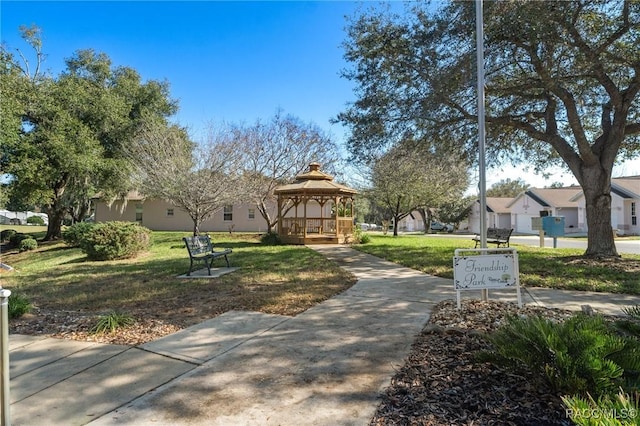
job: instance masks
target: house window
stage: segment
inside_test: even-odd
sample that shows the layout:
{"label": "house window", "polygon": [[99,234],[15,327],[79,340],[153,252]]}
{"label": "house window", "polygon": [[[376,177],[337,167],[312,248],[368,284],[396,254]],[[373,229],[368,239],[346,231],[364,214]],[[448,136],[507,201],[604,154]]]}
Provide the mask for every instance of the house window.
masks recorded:
{"label": "house window", "polygon": [[637,215],[636,204],[637,203],[633,202],[631,204],[631,224],[634,226],[638,225],[637,224]]}
{"label": "house window", "polygon": [[167,217],[173,217],[174,215],[174,209],[172,208],[168,208],[166,213]]}
{"label": "house window", "polygon": [[248,209],[248,219],[250,220],[254,220],[255,218],[255,209]]}
{"label": "house window", "polygon": [[223,212],[223,220],[226,221],[232,221],[233,219],[233,206],[231,205],[227,205],[229,206],[225,206]]}
{"label": "house window", "polygon": [[135,211],[135,221],[141,224],[142,223],[143,215],[143,208],[142,204],[136,204]]}

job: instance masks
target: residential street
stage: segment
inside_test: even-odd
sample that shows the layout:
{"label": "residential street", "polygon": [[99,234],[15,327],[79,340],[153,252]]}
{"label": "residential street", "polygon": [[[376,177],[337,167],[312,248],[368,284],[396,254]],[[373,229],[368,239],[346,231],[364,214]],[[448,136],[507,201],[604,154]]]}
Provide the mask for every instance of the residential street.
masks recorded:
{"label": "residential street", "polygon": [[[620,254],[640,254],[640,240],[636,239],[616,239],[616,245],[617,249]],[[586,238],[580,238],[562,237],[557,239],[557,248],[577,248],[586,250],[587,244]],[[540,238],[536,235],[512,235],[509,241],[513,244],[519,244],[540,247]],[[472,238],[474,234],[453,234],[439,233],[437,234],[427,234],[426,237],[436,236],[441,237],[468,239]],[[553,248],[553,237],[545,237],[545,247],[549,248]]]}

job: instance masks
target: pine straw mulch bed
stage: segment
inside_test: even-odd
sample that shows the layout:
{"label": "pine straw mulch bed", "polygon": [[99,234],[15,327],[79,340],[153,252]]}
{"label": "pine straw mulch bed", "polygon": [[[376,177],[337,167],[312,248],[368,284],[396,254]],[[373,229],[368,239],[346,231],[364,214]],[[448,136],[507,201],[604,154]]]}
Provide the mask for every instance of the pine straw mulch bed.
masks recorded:
{"label": "pine straw mulch bed", "polygon": [[540,386],[533,376],[522,376],[511,374],[488,363],[479,363],[474,360],[475,354],[491,347],[482,337],[484,333],[498,328],[507,314],[528,315],[538,315],[559,320],[570,317],[572,312],[533,306],[525,306],[519,310],[515,304],[491,301],[468,300],[463,302],[461,311],[457,311],[455,301],[443,301],[435,307],[429,323],[415,341],[404,366],[398,371],[384,395],[371,424],[376,426],[393,425],[568,425],[573,423],[567,418],[560,396],[545,386]]}

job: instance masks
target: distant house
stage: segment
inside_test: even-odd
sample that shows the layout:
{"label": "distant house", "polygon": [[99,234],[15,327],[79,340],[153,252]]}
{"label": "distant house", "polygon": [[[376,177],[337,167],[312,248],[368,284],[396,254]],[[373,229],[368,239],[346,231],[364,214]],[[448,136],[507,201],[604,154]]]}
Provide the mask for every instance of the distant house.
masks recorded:
{"label": "distant house", "polygon": [[[513,200],[513,198],[499,197],[486,197],[487,211],[487,227],[503,228],[508,229],[512,229],[512,222],[511,211],[508,206]],[[468,231],[475,233],[480,233],[480,201],[478,200],[473,204],[468,217]]]}
{"label": "distant house", "polygon": [[408,215],[402,219],[398,223],[398,230],[404,232],[424,232],[424,222],[421,214],[416,210],[414,210]]}
{"label": "distant house", "polygon": [[[136,192],[130,192],[124,200],[117,200],[109,204],[106,199],[94,198],[95,216],[95,222],[118,221],[124,221],[137,222],[151,230],[164,231],[193,231],[193,221],[187,213],[166,200],[147,198]],[[226,206],[201,224],[199,228],[201,232],[218,232],[223,231],[250,232],[265,232],[267,228],[266,222],[257,209],[256,205],[246,204],[235,204]]]}
{"label": "distant house", "polygon": [[[533,234],[539,232],[532,229],[532,218],[545,215],[565,217],[565,234],[587,232],[586,211],[584,196],[582,190],[578,185],[562,188],[530,188],[512,199],[506,198],[487,198],[487,227],[513,228],[516,233]],[[640,175],[627,177],[613,178],[611,184],[611,220],[612,226],[621,235],[640,235],[640,225],[638,221],[638,211],[640,207]],[[475,202],[468,219],[468,227],[471,232],[478,233],[480,228],[479,211],[479,202]]]}
{"label": "distant house", "polygon": [[581,210],[575,198],[583,192],[579,186],[572,186],[565,188],[531,188],[523,192],[513,199],[507,206],[510,210],[511,214],[511,221],[514,231],[520,233],[535,233],[539,232],[532,229],[532,218],[543,216],[563,216],[565,219],[565,233],[586,232],[584,221],[579,219],[584,216],[584,211]]}
{"label": "distant house", "polygon": [[[631,176],[612,179],[611,186],[611,206],[612,228],[617,230],[618,235],[640,235],[640,224],[638,220],[640,205],[640,176]],[[585,201],[582,191],[575,198],[581,212],[585,212]],[[586,231],[586,217],[582,216],[579,218],[585,222],[584,227]]]}

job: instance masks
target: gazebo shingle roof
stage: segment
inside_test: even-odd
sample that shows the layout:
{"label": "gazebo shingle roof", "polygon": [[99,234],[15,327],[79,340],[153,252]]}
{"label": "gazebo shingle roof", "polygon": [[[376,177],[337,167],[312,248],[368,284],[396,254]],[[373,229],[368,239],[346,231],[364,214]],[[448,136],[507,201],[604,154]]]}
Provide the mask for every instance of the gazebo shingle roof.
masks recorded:
{"label": "gazebo shingle roof", "polygon": [[273,190],[275,194],[291,194],[300,193],[309,194],[316,193],[323,194],[327,193],[334,194],[357,194],[356,190],[333,181],[333,176],[324,173],[319,170],[320,165],[317,163],[310,163],[310,171],[296,176],[296,181],[290,184],[282,185]]}

